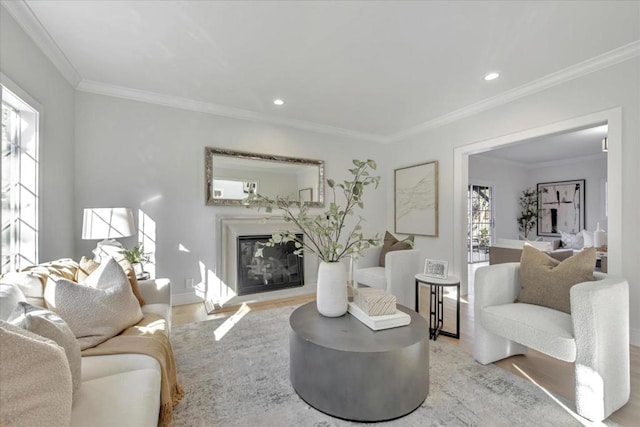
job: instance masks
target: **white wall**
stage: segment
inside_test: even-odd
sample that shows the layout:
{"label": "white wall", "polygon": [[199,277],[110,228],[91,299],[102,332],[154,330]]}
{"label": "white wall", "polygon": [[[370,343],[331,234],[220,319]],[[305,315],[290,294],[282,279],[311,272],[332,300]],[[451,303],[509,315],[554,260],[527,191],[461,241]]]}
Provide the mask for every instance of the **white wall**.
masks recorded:
{"label": "white wall", "polygon": [[519,214],[519,198],[523,190],[527,187],[526,170],[520,166],[500,160],[477,156],[470,156],[469,163],[469,184],[484,185],[493,187],[495,229],[494,230],[494,240],[500,238],[517,239],[519,233],[516,219]]}
{"label": "white wall", "polygon": [[[640,306],[640,270],[636,267],[640,256],[640,218],[638,214],[640,210],[640,170],[638,161],[640,153],[640,59],[636,58],[564,83],[498,107],[408,138],[401,142],[388,147],[388,156],[391,160],[388,164],[387,174],[392,176],[394,168],[425,161],[438,160],[440,168],[440,195],[439,199],[440,219],[440,230],[438,238],[416,237],[416,247],[422,251],[423,256],[450,260],[454,259],[454,225],[453,221],[454,199],[453,183],[454,179],[454,148],[504,136],[617,107],[622,107],[622,163],[621,167],[622,183],[621,241],[622,263],[621,272],[628,280],[630,287],[630,316],[633,342],[640,346],[640,311],[633,309]],[[388,209],[387,219],[389,226],[393,225],[393,186],[387,189]]]}
{"label": "white wall", "polygon": [[[193,295],[193,290],[184,288],[185,279],[194,277],[196,285],[199,281],[213,282],[217,266],[217,220],[220,216],[257,214],[256,210],[241,207],[205,206],[204,171],[204,146],[325,160],[325,175],[339,180],[347,178],[354,158],[381,161],[384,147],[378,144],[327,136],[270,125],[231,119],[93,94],[77,92],[76,103],[75,211],[81,212],[84,207],[126,206],[142,210],[155,222],[157,276],[169,277],[174,282],[174,293]],[[373,233],[384,231],[386,208],[384,181],[381,188],[365,195],[365,229]],[[76,239],[76,257],[89,254],[95,243]],[[135,238],[121,239],[127,248],[135,243]],[[79,217],[75,226],[80,227]],[[180,297],[181,302],[189,297]]]}
{"label": "white wall", "polygon": [[73,253],[74,245],[74,234],[80,233],[80,227],[74,220],[77,212],[74,208],[73,186],[74,126],[74,90],[4,8],[0,6],[0,71],[39,104],[42,108],[40,119],[40,206],[39,260],[44,261],[66,257]]}

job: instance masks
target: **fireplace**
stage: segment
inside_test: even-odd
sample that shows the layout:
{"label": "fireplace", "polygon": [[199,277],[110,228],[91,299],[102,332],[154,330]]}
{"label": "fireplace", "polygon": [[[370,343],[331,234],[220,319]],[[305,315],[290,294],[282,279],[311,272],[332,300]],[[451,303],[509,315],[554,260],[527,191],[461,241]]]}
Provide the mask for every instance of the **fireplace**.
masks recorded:
{"label": "fireplace", "polygon": [[[210,285],[207,292],[207,300],[216,305],[232,305],[247,301],[261,301],[276,297],[286,297],[298,295],[315,293],[318,267],[318,258],[308,254],[297,260],[301,263],[300,270],[300,281],[297,285],[272,292],[262,292],[275,290],[275,288],[264,285],[264,276],[262,280],[262,286],[251,289],[240,291],[238,285],[241,279],[241,275],[245,270],[240,271],[238,267],[242,254],[239,250],[241,237],[256,236],[267,239],[275,232],[292,231],[297,234],[302,233],[298,230],[294,229],[292,223],[284,221],[281,216],[219,216],[218,228],[217,267],[211,278]],[[252,265],[251,259],[246,265]]]}
{"label": "fireplace", "polygon": [[[264,247],[262,257],[255,257],[256,250],[261,247],[260,243],[266,243],[272,235],[242,235],[237,237],[237,295],[244,295],[302,286],[304,285],[304,265],[301,257],[293,253],[296,249],[295,244],[291,242],[276,245],[272,247]],[[296,234],[298,238],[302,239],[302,234]]]}

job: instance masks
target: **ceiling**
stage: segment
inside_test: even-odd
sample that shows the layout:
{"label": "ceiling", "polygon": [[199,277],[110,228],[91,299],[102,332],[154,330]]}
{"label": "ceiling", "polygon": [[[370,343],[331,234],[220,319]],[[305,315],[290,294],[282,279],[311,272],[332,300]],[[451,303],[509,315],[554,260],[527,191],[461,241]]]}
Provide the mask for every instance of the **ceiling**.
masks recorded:
{"label": "ceiling", "polygon": [[551,165],[569,160],[574,161],[584,158],[592,158],[598,156],[606,157],[606,153],[602,151],[602,141],[608,134],[608,125],[594,127],[553,135],[547,135],[523,141],[483,153],[475,156],[502,160],[516,164],[526,168],[537,167]]}
{"label": "ceiling", "polygon": [[[545,88],[554,82],[566,80],[640,54],[640,1],[452,1],[307,2],[273,1],[10,1],[2,0],[2,4],[33,37],[78,89],[209,112],[220,115],[276,123],[381,142],[391,142],[431,126],[435,126]],[[488,83],[482,78],[489,71],[500,72],[500,78]],[[285,99],[285,106],[277,107],[272,102],[276,98]]]}

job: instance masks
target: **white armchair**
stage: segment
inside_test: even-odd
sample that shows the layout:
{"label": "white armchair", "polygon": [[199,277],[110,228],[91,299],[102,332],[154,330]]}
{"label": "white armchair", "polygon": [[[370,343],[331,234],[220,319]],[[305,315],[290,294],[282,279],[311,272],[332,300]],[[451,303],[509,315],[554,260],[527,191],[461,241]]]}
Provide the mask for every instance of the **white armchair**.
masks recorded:
{"label": "white armchair", "polygon": [[523,354],[531,348],[561,360],[575,363],[575,401],[578,414],[592,421],[601,421],[625,404],[630,399],[629,308],[628,283],[624,278],[594,272],[595,281],[579,283],[570,288],[571,314],[541,306],[514,302],[520,291],[519,263],[506,263],[481,268],[476,271],[474,312],[475,320],[474,358],[484,365],[517,354]]}
{"label": "white armchair", "polygon": [[385,259],[385,267],[377,266],[379,259],[381,248],[372,248],[368,252],[366,257],[358,261],[358,265],[354,272],[354,282],[356,286],[363,285],[383,289],[395,296],[398,303],[407,307],[415,309],[415,274],[420,273],[420,251],[415,249],[391,251],[386,254]]}

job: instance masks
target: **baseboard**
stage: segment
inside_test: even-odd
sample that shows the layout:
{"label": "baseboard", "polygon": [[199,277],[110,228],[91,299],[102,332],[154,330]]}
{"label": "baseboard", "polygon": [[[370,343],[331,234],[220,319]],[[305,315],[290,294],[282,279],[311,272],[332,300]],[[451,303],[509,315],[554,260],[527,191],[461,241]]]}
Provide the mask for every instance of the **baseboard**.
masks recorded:
{"label": "baseboard", "polygon": [[195,294],[193,293],[184,293],[180,294],[172,294],[172,306],[176,306],[197,303],[202,303],[203,299]]}
{"label": "baseboard", "polygon": [[632,328],[630,328],[630,344],[637,347],[640,347],[640,329]]}

